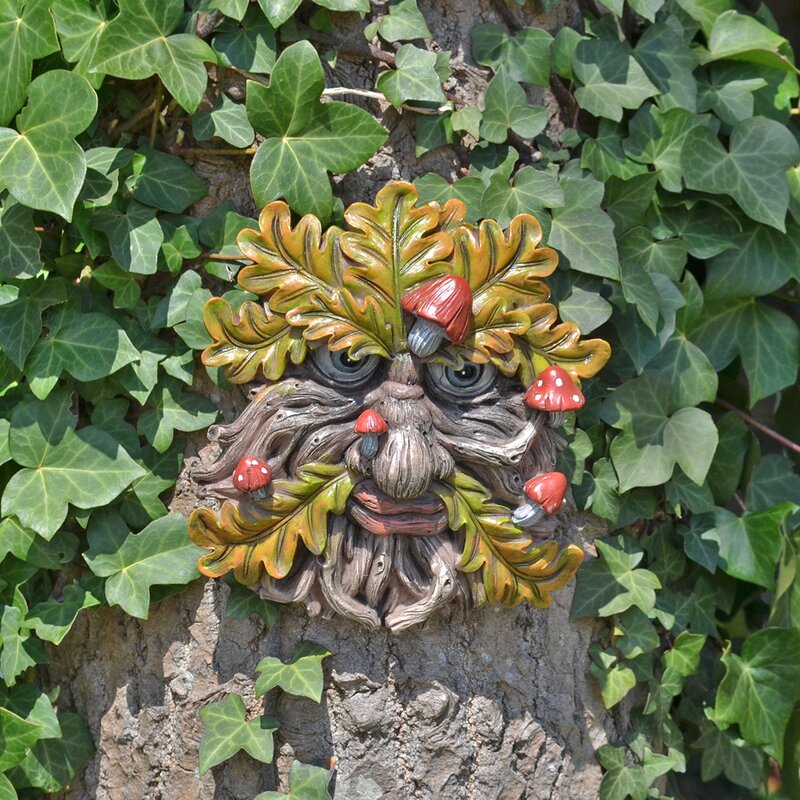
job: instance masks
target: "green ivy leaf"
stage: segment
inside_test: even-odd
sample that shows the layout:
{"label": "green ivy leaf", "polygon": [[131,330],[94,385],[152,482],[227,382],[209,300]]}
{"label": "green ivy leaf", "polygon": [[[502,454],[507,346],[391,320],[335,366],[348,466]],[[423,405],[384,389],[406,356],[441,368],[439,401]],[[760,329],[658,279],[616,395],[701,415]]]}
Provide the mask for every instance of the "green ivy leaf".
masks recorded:
{"label": "green ivy leaf", "polygon": [[100,605],[103,601],[102,583],[88,576],[78,583],[67,585],[63,590],[61,600],[50,599],[36,604],[30,609],[24,621],[24,626],[35,630],[37,636],[56,645],[60,644],[71,628],[81,611]]}
{"label": "green ivy leaf", "polygon": [[[26,363],[26,367],[33,392],[41,400],[47,396],[64,370],[79,381],[92,381],[114,373],[125,365],[138,360],[141,355],[117,321],[103,314],[93,312],[84,314],[70,309],[50,326],[49,335],[36,343]],[[33,378],[41,381],[38,388],[33,383]]]}
{"label": "green ivy leaf", "polygon": [[512,79],[545,87],[549,86],[551,61],[550,56],[550,48],[553,38],[548,32],[540,28],[524,28],[513,36],[509,35],[502,26],[491,24],[482,24],[474,27],[471,32],[473,57],[476,62],[490,67],[496,72],[503,66],[507,68]]}
{"label": "green ivy leaf", "polygon": [[148,618],[151,590],[153,586],[186,584],[198,577],[197,560],[203,551],[191,542],[188,535],[186,519],[178,513],[173,513],[151,523],[139,533],[131,533],[117,515],[107,514],[90,523],[88,535],[90,548],[84,555],[84,559],[95,575],[106,578],[105,595],[109,606],[120,605],[129,615],[142,619]]}
{"label": "green ivy leaf", "polygon": [[225,609],[226,616],[232,619],[245,619],[253,615],[257,615],[268,628],[272,628],[278,621],[279,610],[277,605],[261,598],[254,590],[234,581],[229,581],[230,592]]}
{"label": "green ivy leaf", "polygon": [[199,111],[192,117],[192,128],[195,138],[202,141],[217,137],[222,139],[235,147],[245,148],[252,144],[255,133],[247,117],[246,107],[242,104],[237,103],[224,94],[220,94],[217,98],[211,108]]}
{"label": "green ivy leaf", "polygon": [[180,213],[207,194],[206,186],[183,160],[175,156],[145,147],[140,149],[132,158],[132,174],[124,183],[135,199],[142,203],[169,212]]}
{"label": "green ivy leaf", "polygon": [[77,714],[65,713],[58,718],[62,734],[61,738],[40,739],[27,754],[24,760],[12,773],[12,777],[17,786],[34,787],[50,793],[59,791],[69,784],[77,772],[94,752],[93,740],[85,721]]}
{"label": "green ivy leaf", "polygon": [[582,108],[597,117],[606,117],[619,122],[622,118],[623,109],[634,109],[640,107],[646,99],[659,93],[658,89],[648,78],[645,72],[635,59],[626,52],[621,43],[611,41],[586,39],[579,42],[575,48],[572,60],[574,74],[581,85],[575,90],[575,98]]}
{"label": "green ivy leaf", "polygon": [[0,671],[6,686],[13,686],[17,677],[30,667],[34,666],[38,663],[46,663],[48,659],[39,642],[31,638],[27,630],[23,628],[23,622],[24,616],[27,611],[27,605],[18,590],[15,590],[15,605],[3,607],[0,613],[0,638],[2,645],[0,652]]}
{"label": "green ivy leaf", "polygon": [[698,324],[689,331],[691,338],[703,351],[717,370],[723,369],[738,355],[741,359],[748,380],[750,405],[795,382],[800,361],[800,330],[789,317],[773,308],[757,302],[753,297],[728,297],[709,292],[706,296],[704,309]]}
{"label": "green ivy leaf", "polygon": [[617,536],[604,540],[596,540],[598,558],[588,562],[578,571],[576,587],[571,614],[573,619],[589,616],[608,616],[626,611],[634,605],[647,615],[655,606],[656,594],[655,590],[661,588],[661,583],[655,574],[648,570],[636,568],[643,558],[644,554],[629,537]]}
{"label": "green ivy leaf", "polygon": [[253,800],[332,800],[332,796],[328,790],[332,775],[331,771],[320,767],[304,764],[298,761],[294,761],[289,774],[289,783],[290,789],[289,794],[270,791],[261,793]]}
{"label": "green ivy leaf", "polygon": [[165,452],[172,444],[174,431],[191,432],[204,429],[215,421],[217,414],[216,410],[209,400],[197,394],[188,394],[183,392],[181,384],[172,378],[160,383],[153,397],[151,407],[146,410],[139,419],[137,427],[138,432],[145,436],[159,454]]}
{"label": "green ivy leaf", "polygon": [[0,94],[0,125],[6,125],[23,103],[27,88],[31,81],[33,60],[45,57],[58,49],[58,42],[50,10],[51,3],[46,0],[7,0],[0,8],[0,50],[4,55],[0,65],[3,90]]}
{"label": "green ivy leaf", "polygon": [[431,33],[422,14],[417,7],[417,0],[390,0],[388,7],[388,13],[381,18],[377,25],[377,30],[384,39],[389,42],[431,38]]}
{"label": "green ivy leaf", "polygon": [[768,85],[764,79],[759,77],[736,79],[731,73],[730,64],[713,64],[706,74],[698,79],[697,111],[712,111],[726,124],[732,126],[753,116],[754,112],[754,92]]}
{"label": "green ivy leaf", "polygon": [[752,634],[745,639],[740,656],[727,648],[721,659],[727,671],[717,689],[714,719],[718,725],[738,724],[741,735],[748,743],[760,746],[780,763],[783,757],[783,735],[794,705],[800,698],[800,631],[775,628],[765,628]]}
{"label": "green ivy leaf", "polygon": [[557,249],[568,259],[570,268],[582,272],[619,280],[619,260],[613,232],[613,222],[601,208],[603,185],[589,177],[579,177],[575,175],[562,175],[561,184],[564,194],[564,206],[553,210],[552,228],[547,242]]}
{"label": "green ivy leaf", "polygon": [[746,788],[755,789],[760,785],[763,768],[764,756],[759,749],[748,744],[742,739],[733,735],[730,730],[721,730],[711,722],[704,721],[700,736],[695,743],[695,747],[702,750],[701,771],[702,782],[710,782],[723,773],[727,779]]}
{"label": "green ivy leaf", "polygon": [[633,670],[626,664],[616,662],[616,657],[611,653],[601,650],[595,643],[590,649],[593,661],[589,668],[590,673],[598,683],[605,708],[611,708],[622,700],[636,684],[636,676]]}
{"label": "green ivy leaf", "polygon": [[72,210],[86,174],[86,160],[83,150],[73,139],[91,123],[97,108],[97,97],[88,82],[76,74],[62,70],[53,70],[38,76],[27,88],[28,102],[16,119],[17,131],[0,127],[0,187],[7,188],[16,199],[28,207],[56,213],[68,220],[72,219]]}
{"label": "green ivy leaf", "polygon": [[42,268],[43,264],[40,252],[41,240],[34,228],[32,211],[23,205],[8,203],[0,210],[0,275],[11,278],[31,278]]}
{"label": "green ivy leaf", "polygon": [[784,536],[781,529],[786,517],[795,507],[790,503],[783,503],[766,511],[747,513],[740,517],[722,508],[716,508],[715,525],[701,536],[704,540],[717,542],[719,550],[719,564],[725,572],[736,578],[754,583],[770,590],[775,588],[776,567],[783,547]]}
{"label": "green ivy leaf", "polygon": [[216,28],[214,37],[212,41],[214,50],[219,54],[221,62],[227,66],[231,65],[249,72],[269,74],[274,66],[276,59],[276,46],[275,31],[256,7],[245,3],[243,8],[248,8],[241,25],[226,20]]}
{"label": "green ivy leaf", "polygon": [[310,698],[316,702],[320,702],[323,688],[322,660],[331,654],[328,650],[311,642],[303,641],[296,648],[290,662],[284,664],[279,658],[269,657],[263,658],[255,668],[259,676],[256,681],[255,690],[256,696],[261,696],[277,686],[287,693]]}
{"label": "green ivy leaf", "polygon": [[467,205],[467,219],[474,222],[484,216],[482,212],[482,197],[484,189],[483,181],[477,177],[467,177],[451,182],[440,176],[433,173],[426,173],[414,182],[418,190],[421,203],[437,202],[442,206],[451,198],[459,199]]}
{"label": "green ivy leaf", "polygon": [[178,0],[164,0],[153,6],[145,0],[119,0],[120,13],[110,21],[101,34],[92,64],[94,70],[136,81],[156,74],[174,98],[189,114],[194,113],[206,89],[207,77],[204,61],[214,63],[217,59],[216,54],[203,40],[191,34],[171,34],[181,22],[184,4]]}
{"label": "green ivy leaf", "polygon": [[437,54],[416,47],[410,44],[405,44],[396,53],[396,69],[381,73],[376,82],[376,89],[384,94],[396,108],[409,101],[425,103],[442,103],[446,100],[436,68]]}
{"label": "green ivy leaf", "polygon": [[21,762],[29,750],[41,735],[42,727],[34,722],[28,721],[14,713],[7,708],[0,706],[0,771],[4,772]]}
{"label": "green ivy leaf", "polygon": [[131,200],[123,212],[111,207],[100,209],[93,215],[92,226],[106,234],[115,262],[125,270],[139,274],[154,274],[157,269],[158,255],[164,239],[164,231],[156,218],[157,214],[156,210]]}
{"label": "green ivy leaf", "polygon": [[278,721],[266,716],[259,716],[250,721],[246,721],[246,711],[242,698],[236,694],[230,694],[222,701],[210,704],[200,710],[200,717],[205,726],[205,731],[200,746],[199,766],[201,774],[235,755],[240,750],[244,750],[254,758],[265,763],[271,763],[273,756],[273,733],[278,727]]}
{"label": "green ivy leaf", "polygon": [[732,130],[728,150],[724,148],[712,131],[705,127],[696,127],[686,135],[681,161],[687,187],[714,194],[726,194],[732,197],[749,217],[785,232],[785,218],[789,203],[789,188],[785,171],[800,160],[800,147],[789,129],[774,120],[755,117],[737,124]]}
{"label": "green ivy leaf", "polygon": [[78,539],[74,534],[61,530],[49,542],[24,526],[14,517],[6,517],[0,524],[0,561],[10,553],[20,560],[42,569],[57,570],[74,558],[78,548]]}
{"label": "green ivy leaf", "polygon": [[703,62],[727,59],[750,62],[796,73],[800,72],[793,62],[791,49],[786,39],[768,28],[753,17],[732,10],[723,12],[714,20],[708,40],[708,52],[704,55]]}
{"label": "green ivy leaf", "polygon": [[9,441],[11,455],[23,468],[8,481],[2,497],[2,515],[16,514],[21,523],[50,540],[66,518],[69,503],[82,510],[107,505],[133,480],[143,474],[142,468],[135,464],[122,447],[104,432],[91,426],[75,431],[75,420],[69,412],[70,397],[66,392],[55,392],[44,402],[30,399],[17,406],[12,414]]}
{"label": "green ivy leaf", "polygon": [[91,68],[101,34],[107,24],[106,7],[101,3],[88,3],[83,0],[56,0],[50,4],[62,50],[65,59],[74,65],[74,72],[88,80],[94,89],[99,89],[103,82],[104,77],[103,73],[92,72]]}
{"label": "green ivy leaf", "polygon": [[800,508],[800,476],[796,474],[792,463],[785,456],[777,454],[767,454],[756,464],[747,487],[745,502],[748,509],[752,511],[764,511],[783,502],[790,502]]}
{"label": "green ivy leaf", "polygon": [[287,47],[275,64],[269,88],[250,81],[247,92],[247,114],[254,129],[265,137],[252,161],[250,175],[256,202],[261,205],[283,196],[298,213],[313,213],[324,220],[328,220],[333,208],[333,199],[327,172],[347,172],[356,168],[373,155],[386,139],[386,131],[365,111],[353,105],[336,101],[320,103],[319,98],[324,87],[324,78],[321,64],[314,48],[307,40]]}
{"label": "green ivy leaf", "polygon": [[548,108],[529,105],[524,90],[511,76],[507,68],[500,68],[490,82],[485,93],[483,115],[480,128],[480,136],[491,143],[502,143],[506,141],[509,129],[521,137],[529,139],[533,138],[544,130],[549,119]]}
{"label": "green ivy leaf", "polygon": [[[634,50],[636,59],[659,92],[659,106],[665,110],[675,107],[683,108],[693,113],[697,111],[697,82],[693,74],[698,64],[698,57],[681,35],[670,24],[660,23],[647,27],[638,41]],[[656,0],[660,6],[664,0]]]}
{"label": "green ivy leaf", "polygon": [[536,213],[541,219],[543,207],[563,207],[565,203],[564,191],[557,177],[557,169],[553,167],[543,170],[528,166],[519,170],[514,177],[513,186],[500,172],[492,175],[482,197],[482,207],[485,215],[496,218],[501,226],[506,226],[514,216],[524,212]]}

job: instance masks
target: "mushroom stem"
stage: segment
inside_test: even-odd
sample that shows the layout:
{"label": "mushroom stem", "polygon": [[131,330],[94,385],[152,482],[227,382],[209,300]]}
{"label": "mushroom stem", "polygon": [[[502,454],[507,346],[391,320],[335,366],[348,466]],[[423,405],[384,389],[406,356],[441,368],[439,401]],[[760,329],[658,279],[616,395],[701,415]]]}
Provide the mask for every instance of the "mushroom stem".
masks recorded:
{"label": "mushroom stem", "polygon": [[545,514],[544,508],[540,505],[528,499],[518,507],[512,514],[512,522],[522,528],[529,528],[536,524]]}
{"label": "mushroom stem", "polygon": [[564,412],[550,412],[549,417],[549,423],[550,427],[554,429],[560,427],[564,422],[566,415]]}
{"label": "mushroom stem", "polygon": [[377,455],[379,447],[379,438],[377,434],[371,433],[362,434],[360,444],[360,449],[363,456],[369,459],[373,458]]}
{"label": "mushroom stem", "polygon": [[268,494],[268,486],[265,486],[259,489],[251,491],[250,494],[252,498],[257,500],[261,500],[266,498]]}
{"label": "mushroom stem", "polygon": [[444,337],[444,330],[436,323],[421,317],[417,317],[408,334],[407,341],[409,348],[413,354],[421,358],[432,355],[439,347]]}

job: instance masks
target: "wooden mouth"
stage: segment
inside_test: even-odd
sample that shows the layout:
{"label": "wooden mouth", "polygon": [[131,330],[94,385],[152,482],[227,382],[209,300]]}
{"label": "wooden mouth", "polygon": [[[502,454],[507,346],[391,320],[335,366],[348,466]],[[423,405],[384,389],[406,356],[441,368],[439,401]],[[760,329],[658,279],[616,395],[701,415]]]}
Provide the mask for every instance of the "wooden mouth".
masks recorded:
{"label": "wooden mouth", "polygon": [[399,500],[391,497],[382,492],[373,481],[368,480],[360,483],[353,491],[347,505],[347,512],[353,521],[375,535],[382,536],[393,534],[400,534],[418,536],[432,536],[446,530],[448,523],[447,513],[440,499],[432,493],[428,492],[418,497],[405,500]]}

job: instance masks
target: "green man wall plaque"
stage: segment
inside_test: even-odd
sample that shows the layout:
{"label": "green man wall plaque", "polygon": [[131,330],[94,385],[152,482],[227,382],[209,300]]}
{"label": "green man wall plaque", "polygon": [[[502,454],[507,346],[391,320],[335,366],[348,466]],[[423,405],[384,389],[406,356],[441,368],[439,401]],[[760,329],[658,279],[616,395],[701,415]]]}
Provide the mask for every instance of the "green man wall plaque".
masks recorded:
{"label": "green man wall plaque", "polygon": [[557,253],[541,245],[541,227],[532,215],[519,215],[503,230],[493,219],[476,226],[463,222],[465,207],[458,200],[420,205],[413,185],[392,182],[378,194],[375,205],[355,203],[345,211],[346,228],[322,229],[318,219],[307,215],[292,228],[289,206],[277,200],[262,210],[258,231],[244,230],[238,239],[242,253],[253,263],[240,271],[239,284],[263,302],[246,302],[236,310],[220,297],[207,302],[204,321],[215,343],[202,354],[207,366],[225,366],[231,382],[254,385],[250,404],[234,423],[209,430],[221,451],[215,463],[195,469],[194,477],[223,502],[219,510],[197,509],[189,520],[192,539],[209,550],[198,562],[202,573],[216,578],[228,572],[270,600],[305,603],[311,613],[340,614],[372,627],[407,629],[450,601],[473,607],[484,603],[549,605],[552,592],[568,584],[582,560],[582,551],[573,544],[560,551],[552,536],[567,487],[566,477],[554,470],[563,414],[584,404],[577,381],[595,374],[610,357],[606,341],[581,339],[575,324],[559,322],[544,279],[557,267]]}

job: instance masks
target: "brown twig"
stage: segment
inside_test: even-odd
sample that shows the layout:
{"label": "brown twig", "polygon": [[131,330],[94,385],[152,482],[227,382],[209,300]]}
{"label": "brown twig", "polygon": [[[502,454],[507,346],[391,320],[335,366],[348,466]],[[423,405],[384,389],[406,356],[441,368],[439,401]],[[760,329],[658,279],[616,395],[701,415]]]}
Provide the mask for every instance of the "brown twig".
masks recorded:
{"label": "brown twig", "polygon": [[715,402],[722,407],[736,414],[752,427],[760,431],[793,452],[800,454],[800,445],[777,432],[768,426],[723,398],[718,397]]}
{"label": "brown twig", "polygon": [[152,104],[153,108],[152,117],[150,128],[149,143],[151,148],[155,147],[158,124],[161,114],[161,108],[163,100],[163,85],[160,79],[156,78],[157,82],[156,95]]}
{"label": "brown twig", "polygon": [[206,260],[207,259],[221,261],[243,262],[254,263],[251,259],[247,258],[241,255],[214,253],[204,253],[198,258]]}
{"label": "brown twig", "polygon": [[257,152],[257,148],[253,147],[241,149],[229,148],[211,148],[183,147],[176,151],[181,155],[185,155],[202,157],[209,156],[248,156],[253,155]]}
{"label": "brown twig", "polygon": [[223,13],[219,10],[216,10],[211,13],[201,12],[198,16],[195,32],[198,37],[202,39],[207,38],[224,19]]}

